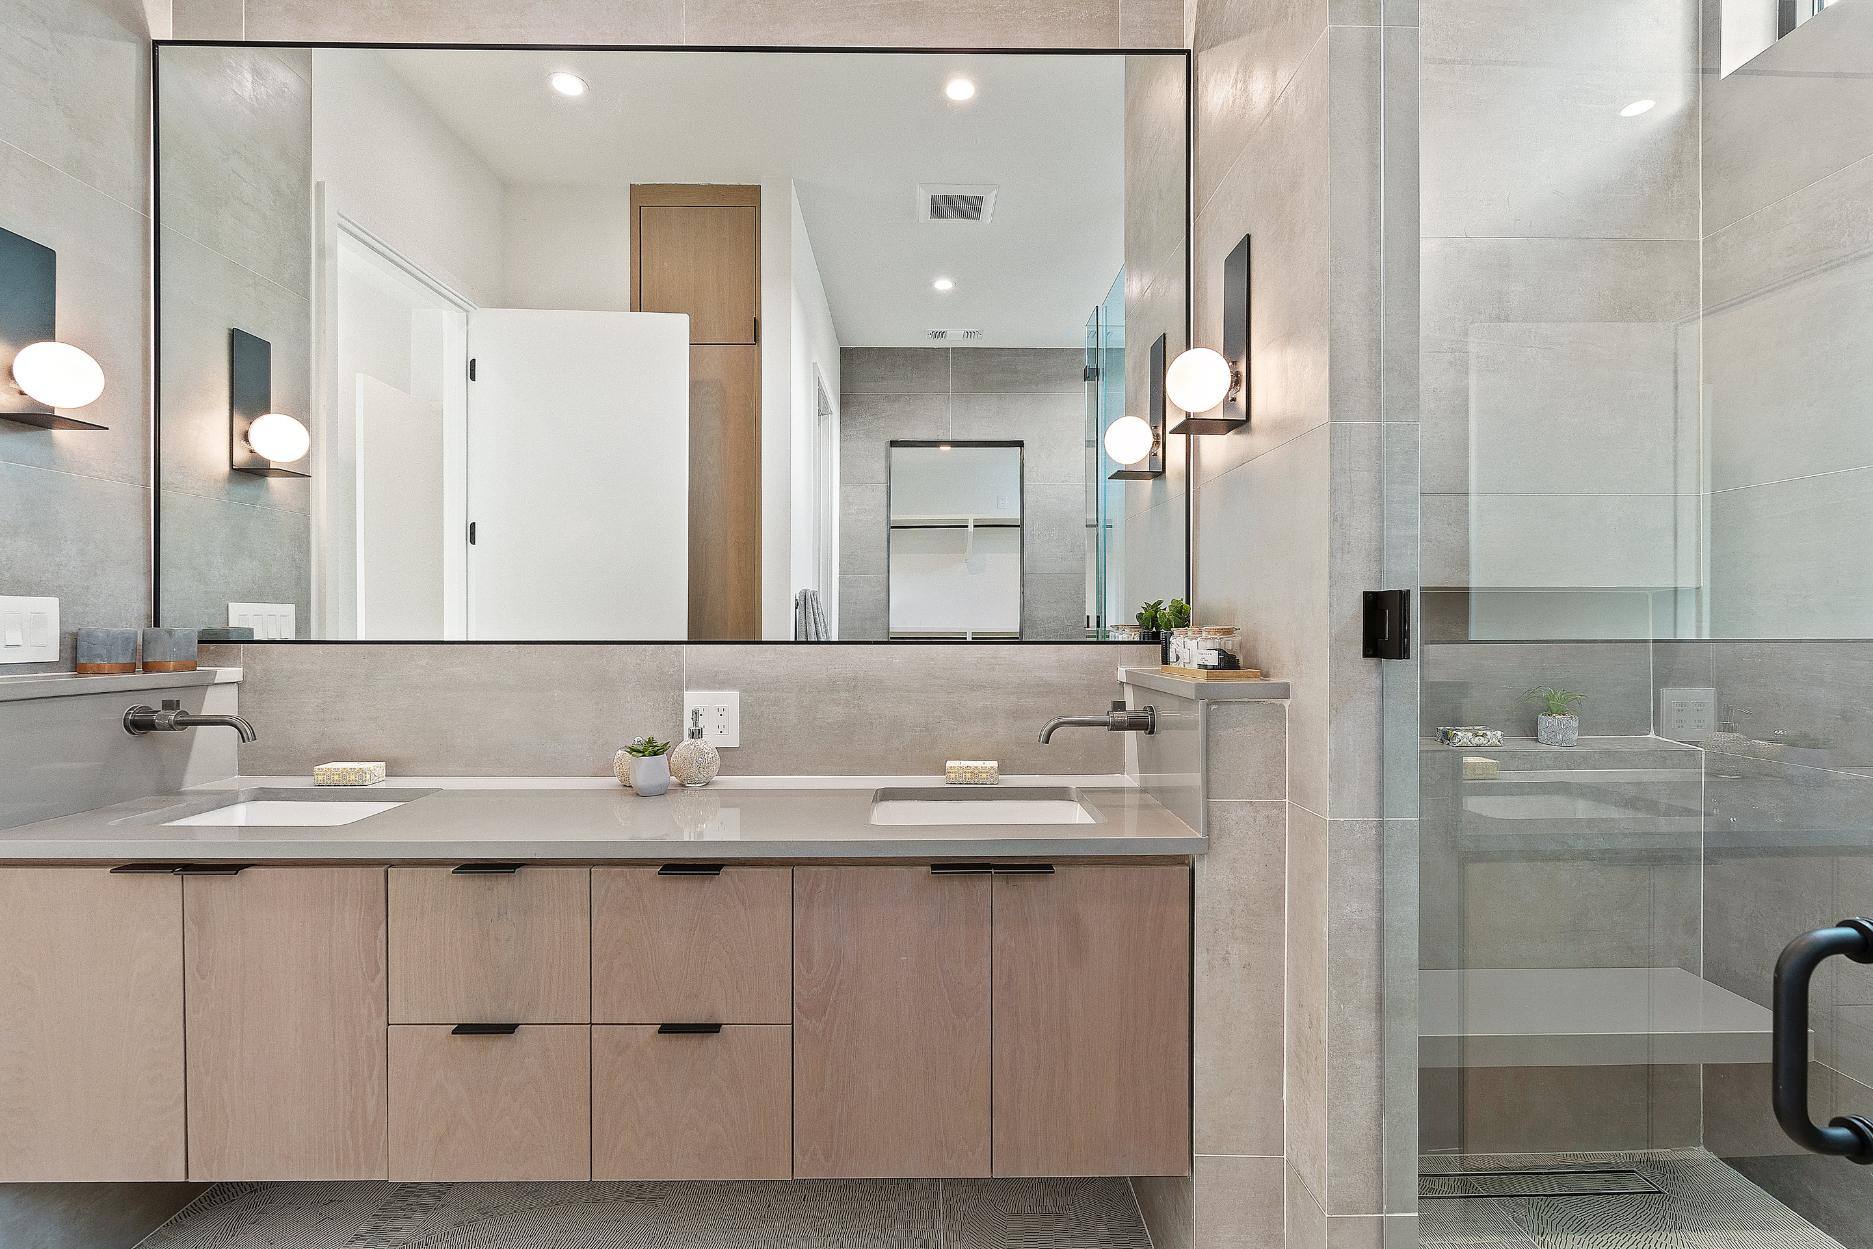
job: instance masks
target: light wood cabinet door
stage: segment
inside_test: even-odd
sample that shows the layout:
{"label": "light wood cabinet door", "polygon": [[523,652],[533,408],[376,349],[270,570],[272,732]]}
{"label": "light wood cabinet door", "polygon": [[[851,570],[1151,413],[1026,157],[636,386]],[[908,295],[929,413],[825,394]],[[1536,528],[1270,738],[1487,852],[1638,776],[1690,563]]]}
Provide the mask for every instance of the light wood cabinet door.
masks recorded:
{"label": "light wood cabinet door", "polygon": [[0,1181],[177,1181],[185,1176],[181,882],[173,875],[113,874],[103,867],[0,868]]}
{"label": "light wood cabinet door", "polygon": [[391,867],[388,874],[390,1019],[395,1024],[520,1023],[571,1024],[590,1020],[589,873],[584,867],[524,867],[510,873],[458,872],[446,867]]}
{"label": "light wood cabinet door", "polygon": [[[633,250],[639,268],[639,311],[688,314],[692,344],[751,344],[757,341],[756,317],[759,311],[759,245],[757,204],[638,204],[637,247]],[[744,197],[756,188],[702,188],[699,196]]]}
{"label": "light wood cabinet door", "polygon": [[998,874],[994,879],[994,1173],[999,1176],[1182,1175],[1190,1166],[1189,1092],[1190,874],[1183,866],[1075,865],[1047,874]]}
{"label": "light wood cabinet door", "polygon": [[702,1023],[782,1025],[791,1021],[791,871],[784,867],[725,867],[716,875],[660,874],[657,868],[593,868],[593,1017],[596,1022],[624,1024]]}
{"label": "light wood cabinet door", "polygon": [[447,1026],[393,1026],[389,1044],[389,1178],[395,1181],[565,1181],[590,1179],[591,1137],[590,1027],[584,1026],[522,1025],[511,1033],[458,1035]]}
{"label": "light wood cabinet door", "polygon": [[990,876],[979,874],[936,874],[927,866],[839,866],[795,868],[794,1013],[795,1174],[802,1178],[971,1177],[990,1173]]}
{"label": "light wood cabinet door", "polygon": [[649,1026],[594,1026],[593,1031],[593,1179],[709,1180],[782,1179],[791,1176],[791,1029],[782,1025],[728,1026],[713,1034],[668,1034]]}
{"label": "light wood cabinet door", "polygon": [[232,875],[192,875],[184,878],[184,948],[187,1038],[189,1178],[198,1180],[351,1179],[382,1178],[386,1172],[386,903],[384,867],[253,867]]}

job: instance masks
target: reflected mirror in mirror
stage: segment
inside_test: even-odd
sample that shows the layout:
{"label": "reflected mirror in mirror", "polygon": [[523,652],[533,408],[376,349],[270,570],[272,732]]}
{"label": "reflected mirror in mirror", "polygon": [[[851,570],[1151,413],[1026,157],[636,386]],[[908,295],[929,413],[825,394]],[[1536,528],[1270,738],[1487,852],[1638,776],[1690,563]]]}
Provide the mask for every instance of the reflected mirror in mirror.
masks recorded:
{"label": "reflected mirror in mirror", "polygon": [[[156,54],[159,359],[158,615],[165,626],[253,628],[259,638],[406,640],[1100,639],[1146,600],[1188,596],[1186,440],[1168,439],[1160,477],[1117,481],[1101,435],[1123,415],[1148,416],[1148,352],[1162,334],[1173,358],[1187,341],[1187,56],[1182,53],[931,53],[162,45]],[[278,463],[244,435],[258,413],[287,415],[310,431],[310,453]]]}

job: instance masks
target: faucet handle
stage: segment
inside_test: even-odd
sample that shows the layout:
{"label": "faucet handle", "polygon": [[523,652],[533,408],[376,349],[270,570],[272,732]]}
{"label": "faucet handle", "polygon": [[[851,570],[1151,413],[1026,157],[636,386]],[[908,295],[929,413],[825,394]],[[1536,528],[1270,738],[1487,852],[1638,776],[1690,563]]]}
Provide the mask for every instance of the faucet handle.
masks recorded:
{"label": "faucet handle", "polygon": [[180,710],[182,705],[179,699],[165,699],[161,701],[161,710],[166,711],[176,711]]}

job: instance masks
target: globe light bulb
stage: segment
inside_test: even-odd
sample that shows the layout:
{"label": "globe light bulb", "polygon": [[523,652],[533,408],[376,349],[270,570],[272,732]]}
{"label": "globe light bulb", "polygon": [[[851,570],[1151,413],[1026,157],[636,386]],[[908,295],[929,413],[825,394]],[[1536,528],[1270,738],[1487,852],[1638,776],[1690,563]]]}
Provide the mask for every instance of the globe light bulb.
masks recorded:
{"label": "globe light bulb", "polygon": [[256,454],[274,463],[292,463],[306,457],[310,446],[310,436],[305,426],[292,416],[280,413],[269,413],[256,418],[247,429],[246,441]]}
{"label": "globe light bulb", "polygon": [[102,393],[105,383],[103,370],[91,356],[79,348],[58,341],[42,341],[26,346],[17,353],[12,366],[14,380],[25,394],[50,408],[71,409],[83,407],[95,401]]}
{"label": "globe light bulb", "polygon": [[1235,383],[1233,370],[1227,360],[1216,351],[1206,348],[1192,348],[1179,355],[1166,371],[1165,381],[1166,393],[1171,402],[1186,413],[1206,412],[1226,401]]}
{"label": "globe light bulb", "polygon": [[1103,443],[1108,456],[1119,465],[1131,465],[1146,460],[1152,451],[1155,441],[1153,429],[1149,423],[1137,416],[1127,415],[1115,419],[1103,435]]}

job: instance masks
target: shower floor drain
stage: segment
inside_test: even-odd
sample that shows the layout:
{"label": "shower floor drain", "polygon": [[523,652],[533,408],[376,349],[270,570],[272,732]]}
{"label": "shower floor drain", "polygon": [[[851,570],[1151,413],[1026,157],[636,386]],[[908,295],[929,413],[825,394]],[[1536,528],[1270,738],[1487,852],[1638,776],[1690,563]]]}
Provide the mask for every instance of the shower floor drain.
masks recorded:
{"label": "shower floor drain", "polygon": [[1662,1194],[1662,1190],[1635,1170],[1627,1168],[1544,1168],[1519,1170],[1495,1170],[1420,1175],[1420,1199],[1523,1198],[1641,1194]]}

